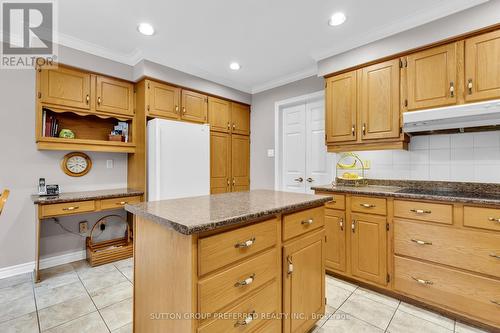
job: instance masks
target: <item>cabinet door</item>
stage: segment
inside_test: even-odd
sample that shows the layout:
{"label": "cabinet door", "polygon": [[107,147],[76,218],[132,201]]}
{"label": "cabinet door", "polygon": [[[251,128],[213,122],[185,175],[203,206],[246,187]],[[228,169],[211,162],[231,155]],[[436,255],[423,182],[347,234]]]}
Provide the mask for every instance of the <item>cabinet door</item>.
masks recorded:
{"label": "cabinet door", "polygon": [[351,269],[353,276],[357,277],[383,285],[387,285],[387,242],[386,217],[375,216],[363,214],[352,214],[351,229]]}
{"label": "cabinet door", "polygon": [[175,87],[152,81],[147,81],[148,93],[148,115],[154,117],[160,117],[174,119],[179,119],[180,115],[180,88]]}
{"label": "cabinet door", "polygon": [[246,135],[250,135],[250,108],[249,106],[236,103],[231,103],[232,130],[232,133]]}
{"label": "cabinet door", "polygon": [[356,70],[348,73],[343,74],[329,78],[326,82],[326,125],[327,143],[333,143],[351,141],[355,141],[357,137],[356,133],[357,107],[357,75]]}
{"label": "cabinet door", "polygon": [[363,68],[362,73],[360,93],[361,97],[360,113],[361,117],[362,135],[363,140],[371,139],[396,138],[400,136],[400,76],[399,59],[397,59]]}
{"label": "cabinet door", "polygon": [[41,69],[40,76],[40,98],[42,103],[48,103],[73,108],[90,109],[90,94],[91,78],[90,74],[63,67],[60,67],[56,69]]}
{"label": "cabinet door", "polygon": [[186,90],[182,90],[182,111],[181,118],[188,121],[203,123],[207,122],[208,104],[208,97],[202,94]]}
{"label": "cabinet door", "polygon": [[123,81],[107,77],[100,76],[96,76],[95,80],[96,84],[96,110],[99,111],[117,114],[130,115],[134,115],[133,88],[133,84]]}
{"label": "cabinet door", "polygon": [[283,319],[284,323],[284,333],[301,333],[308,332],[313,326],[321,314],[324,314],[325,306],[325,297],[324,232],[323,230],[309,236],[305,236],[290,244],[283,247],[283,281],[284,311],[287,316]]}
{"label": "cabinet door", "polygon": [[457,101],[457,93],[458,72],[457,68],[458,54],[458,43],[452,43],[447,45],[442,46],[409,55],[407,58],[407,78],[408,100],[408,110],[438,107],[455,104]]}
{"label": "cabinet door", "polygon": [[500,98],[500,29],[493,32],[470,38],[465,41],[465,67],[466,75],[465,79],[466,91],[465,97],[466,101],[474,101]]}
{"label": "cabinet door", "polygon": [[338,271],[345,272],[346,270],[346,233],[345,212],[332,210],[327,210],[327,214],[325,217],[326,245],[325,258],[326,256],[326,268]]}
{"label": "cabinet door", "polygon": [[211,130],[219,131],[224,132],[230,132],[231,126],[231,103],[225,100],[220,99],[212,97],[208,97],[208,114],[209,122]]}
{"label": "cabinet door", "polygon": [[231,164],[231,143],[230,134],[215,132],[211,132],[210,144],[211,148],[210,166],[211,172],[211,179],[210,184],[212,194],[230,192]]}
{"label": "cabinet door", "polygon": [[248,191],[250,183],[250,140],[248,136],[236,135],[231,135],[231,162],[232,184],[232,192],[243,191]]}

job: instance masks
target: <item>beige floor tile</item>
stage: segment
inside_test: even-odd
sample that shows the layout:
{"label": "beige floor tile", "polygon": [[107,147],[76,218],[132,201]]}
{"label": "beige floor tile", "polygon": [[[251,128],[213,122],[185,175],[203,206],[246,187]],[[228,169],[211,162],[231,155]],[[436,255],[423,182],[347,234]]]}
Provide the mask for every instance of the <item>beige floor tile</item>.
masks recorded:
{"label": "beige floor tile", "polygon": [[131,333],[133,332],[132,323],[130,323],[116,330],[113,330],[112,333]]}
{"label": "beige floor tile", "polygon": [[109,332],[104,322],[98,312],[96,311],[78,318],[66,323],[43,332],[44,333],[70,333],[105,333]]}
{"label": "beige floor tile", "polygon": [[35,288],[54,288],[73,283],[79,281],[78,276],[75,271],[69,271],[69,272],[58,274],[52,274],[43,278],[42,277],[40,282],[35,284]]}
{"label": "beige floor tile", "polygon": [[31,281],[27,281],[20,284],[16,284],[11,286],[0,289],[0,304],[5,304],[3,303],[11,302],[17,299],[30,296],[33,296],[33,285]]}
{"label": "beige floor tile", "polygon": [[112,263],[94,267],[91,267],[87,261],[88,260],[80,260],[82,261],[73,262],[72,265],[74,269],[79,275],[83,275],[87,272],[91,271],[92,272],[107,272],[115,270],[116,267]]}
{"label": "beige floor tile", "polygon": [[105,307],[119,302],[123,300],[131,298],[133,293],[133,286],[129,281],[125,281],[116,285],[97,290],[90,293],[91,297],[98,309],[101,309]]}
{"label": "beige floor tile", "polygon": [[41,310],[39,312],[39,318],[41,330],[47,330],[78,318],[82,316],[97,311],[89,296],[86,295],[81,297],[63,302]]}
{"label": "beige floor tile", "polygon": [[326,291],[327,304],[332,307],[336,309],[340,307],[349,297],[349,296],[353,293],[336,285],[327,283],[325,287]]}
{"label": "beige floor tile", "polygon": [[42,270],[40,271],[40,275],[41,279],[45,279],[55,275],[59,275],[71,272],[74,272],[74,268],[73,268],[72,264],[65,264],[61,265]]}
{"label": "beige floor tile", "polygon": [[335,308],[328,305],[326,305],[325,311],[325,315],[317,322],[318,329],[320,327],[328,320],[333,316],[336,311],[336,309]]}
{"label": "beige floor tile", "polygon": [[455,323],[454,320],[445,317],[436,313],[425,310],[409,304],[402,301],[398,309],[402,311],[412,315],[428,321],[441,326],[449,330],[454,330]]}
{"label": "beige floor tile", "polygon": [[132,267],[133,265],[133,258],[127,258],[113,263],[120,271],[123,268],[128,267]]}
{"label": "beige floor tile", "polygon": [[399,304],[399,300],[393,298],[373,291],[362,288],[358,288],[354,293],[355,295],[359,295],[363,296],[372,300],[386,305],[392,308],[397,308]]}
{"label": "beige floor tile", "polygon": [[345,281],[329,276],[327,276],[326,279],[327,284],[332,284],[336,286],[344,289],[348,291],[353,292],[358,288],[358,286],[349,282]]}
{"label": "beige floor tile", "polygon": [[454,330],[449,330],[441,326],[423,319],[402,311],[398,309],[391,322],[387,330],[388,332],[393,333],[398,333],[402,332],[409,333],[450,333]]}
{"label": "beige floor tile", "polygon": [[456,322],[455,328],[455,332],[458,333],[487,333],[487,331],[483,330],[480,329],[475,327],[469,326],[460,322]]}
{"label": "beige floor tile", "polygon": [[128,267],[124,267],[120,268],[120,270],[125,277],[131,282],[133,283],[133,267],[131,266],[126,266]]}
{"label": "beige floor tile", "polygon": [[90,292],[96,291],[96,290],[116,285],[123,282],[127,281],[123,274],[114,267],[113,266],[113,270],[107,272],[97,271],[90,271],[80,276],[80,277],[86,289]]}
{"label": "beige floor tile", "polygon": [[20,317],[30,313],[36,311],[35,302],[33,295],[32,295],[21,298],[19,298],[13,301],[7,302],[0,304],[0,322],[6,321]]}
{"label": "beige floor tile", "polygon": [[27,282],[32,282],[32,273],[27,273],[23,274],[17,275],[11,277],[0,279],[0,288],[5,288],[13,286]]}
{"label": "beige floor tile", "polygon": [[30,313],[22,316],[5,322],[0,324],[0,332],[5,333],[37,333],[39,332],[37,315],[35,311]]}
{"label": "beige floor tile", "polygon": [[366,322],[383,330],[386,329],[396,309],[362,296],[353,294],[341,307],[340,311],[351,315]]}
{"label": "beige floor tile", "polygon": [[380,329],[354,317],[348,314],[342,313],[336,313],[333,317],[326,322],[316,333],[380,333],[385,332]]}
{"label": "beige floor tile", "polygon": [[114,330],[122,327],[132,322],[132,299],[128,299],[99,310],[107,325],[110,330]]}
{"label": "beige floor tile", "polygon": [[35,293],[37,308],[39,310],[49,307],[56,304],[64,302],[68,300],[78,298],[85,295],[87,293],[83,285],[79,280],[71,284],[67,284],[53,288],[44,287],[36,288]]}

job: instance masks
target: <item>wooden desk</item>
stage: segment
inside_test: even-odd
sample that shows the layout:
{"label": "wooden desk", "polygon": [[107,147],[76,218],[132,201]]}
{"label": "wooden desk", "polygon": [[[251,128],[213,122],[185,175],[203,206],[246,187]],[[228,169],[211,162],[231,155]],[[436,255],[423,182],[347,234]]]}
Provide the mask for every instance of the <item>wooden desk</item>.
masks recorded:
{"label": "wooden desk", "polygon": [[115,189],[113,190],[106,190],[65,193],[55,197],[46,197],[33,195],[32,198],[37,210],[36,235],[36,253],[34,275],[35,283],[40,281],[39,269],[40,251],[40,232],[43,219],[81,214],[95,212],[120,209],[126,204],[132,204],[142,202],[144,192],[130,189]]}

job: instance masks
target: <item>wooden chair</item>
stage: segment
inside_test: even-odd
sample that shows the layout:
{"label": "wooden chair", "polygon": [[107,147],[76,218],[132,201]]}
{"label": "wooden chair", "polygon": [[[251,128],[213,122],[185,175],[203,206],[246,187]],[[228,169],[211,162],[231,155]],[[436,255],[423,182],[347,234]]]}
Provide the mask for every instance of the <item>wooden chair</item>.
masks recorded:
{"label": "wooden chair", "polygon": [[7,189],[5,189],[0,197],[0,215],[1,215],[3,208],[5,204],[10,193],[11,192]]}

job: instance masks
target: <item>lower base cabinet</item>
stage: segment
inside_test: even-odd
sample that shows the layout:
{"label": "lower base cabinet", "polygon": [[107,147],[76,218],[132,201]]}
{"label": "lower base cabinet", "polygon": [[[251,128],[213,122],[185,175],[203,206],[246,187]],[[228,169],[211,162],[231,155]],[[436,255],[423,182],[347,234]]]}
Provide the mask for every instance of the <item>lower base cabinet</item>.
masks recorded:
{"label": "lower base cabinet", "polygon": [[342,272],[346,272],[346,233],[345,212],[327,209],[325,217],[325,229],[326,237],[325,264],[327,268]]}

